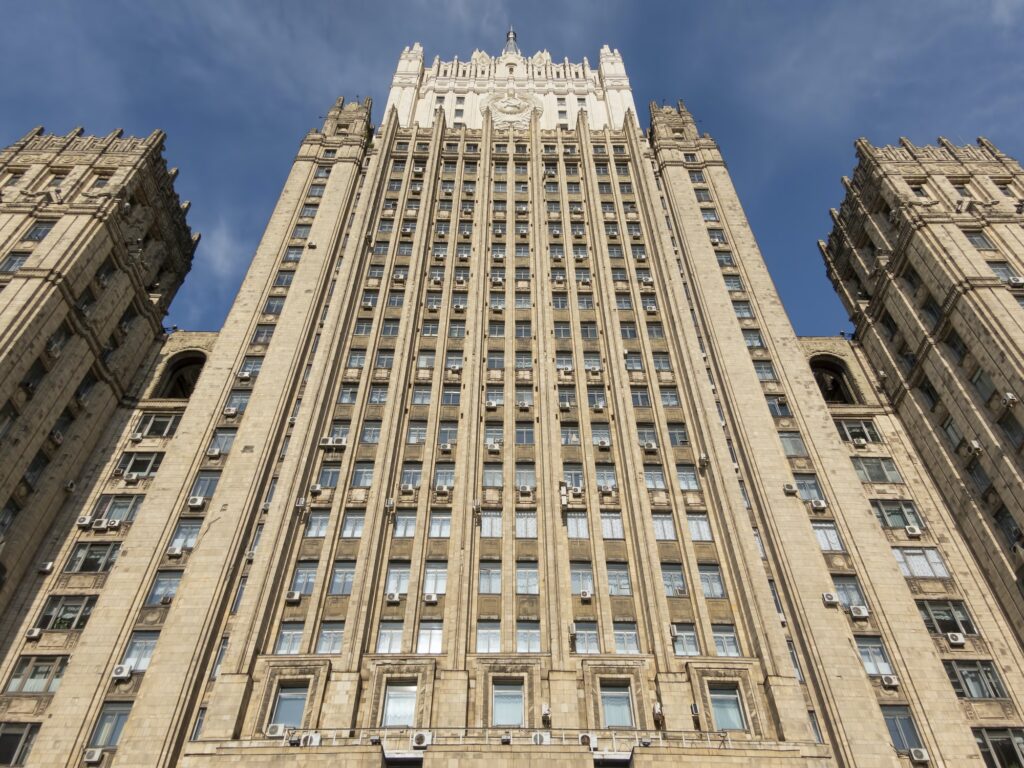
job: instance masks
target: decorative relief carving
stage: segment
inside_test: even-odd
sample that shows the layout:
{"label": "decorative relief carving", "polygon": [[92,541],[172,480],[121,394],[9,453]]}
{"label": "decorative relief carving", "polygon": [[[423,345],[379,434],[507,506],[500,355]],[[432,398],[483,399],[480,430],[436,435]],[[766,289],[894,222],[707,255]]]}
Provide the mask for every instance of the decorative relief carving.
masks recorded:
{"label": "decorative relief carving", "polygon": [[481,111],[485,116],[489,110],[494,128],[505,128],[528,129],[533,112],[540,113],[543,109],[538,99],[531,95],[519,96],[510,91],[502,94],[491,94],[482,100]]}

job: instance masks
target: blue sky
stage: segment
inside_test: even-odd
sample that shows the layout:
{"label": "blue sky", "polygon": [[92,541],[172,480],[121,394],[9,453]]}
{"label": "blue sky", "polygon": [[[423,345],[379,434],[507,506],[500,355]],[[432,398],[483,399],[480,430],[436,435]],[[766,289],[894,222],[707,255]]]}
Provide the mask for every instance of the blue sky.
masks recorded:
{"label": "blue sky", "polygon": [[645,127],[648,101],[683,99],[699,122],[719,142],[765,257],[799,334],[832,334],[848,326],[827,279],[815,243],[829,231],[828,209],[841,200],[840,177],[853,169],[855,137],[891,144],[903,135],[920,144],[942,135],[965,144],[984,134],[1013,157],[1024,157],[1024,0],[917,0],[694,2],[411,0],[407,2],[246,2],[226,0],[165,3],[65,1],[5,4],[0,57],[0,143],[9,144],[39,123],[60,134],[80,125],[99,135],[119,127],[134,135],[166,129],[168,162],[181,170],[177,190],[194,204],[188,220],[203,236],[192,271],[167,320],[189,330],[219,328],[266,223],[298,144],[338,95],[372,97],[378,122],[398,55],[404,46],[420,40],[428,57],[468,57],[476,46],[497,54],[509,22],[515,23],[524,54],[547,48],[556,59],[596,61],[603,42],[621,49]]}

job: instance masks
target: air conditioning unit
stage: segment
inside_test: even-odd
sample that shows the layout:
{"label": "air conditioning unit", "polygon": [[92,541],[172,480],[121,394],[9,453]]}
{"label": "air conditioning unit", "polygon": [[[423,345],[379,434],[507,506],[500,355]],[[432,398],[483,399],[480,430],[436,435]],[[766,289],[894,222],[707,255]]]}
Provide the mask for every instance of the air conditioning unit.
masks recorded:
{"label": "air conditioning unit", "polygon": [[236,407],[228,406],[223,409],[223,414],[225,417],[232,418],[238,416],[238,408]]}
{"label": "air conditioning unit", "polygon": [[402,484],[400,487],[400,492],[403,494],[411,494],[415,493],[416,489],[413,484]]}
{"label": "air conditioning unit", "polygon": [[286,592],[285,599],[286,604],[297,604],[301,602],[302,594],[300,591],[291,590]]}
{"label": "air conditioning unit", "polygon": [[791,483],[788,483],[783,486],[783,490],[786,495],[794,496],[798,494],[798,489],[796,485]]}
{"label": "air conditioning unit", "polygon": [[858,620],[866,620],[870,614],[869,609],[863,605],[854,605],[850,607],[850,614],[853,619]]}
{"label": "air conditioning unit", "polygon": [[899,680],[898,676],[890,674],[890,675],[881,675],[881,684],[883,688],[894,689],[899,687]]}
{"label": "air conditioning unit", "polygon": [[238,380],[243,381],[250,381],[252,377],[251,371],[241,370],[236,373]]}
{"label": "air conditioning unit", "polygon": [[593,596],[591,590],[581,590],[579,595],[581,602],[587,603],[591,601]]}
{"label": "air conditioning unit", "polygon": [[592,752],[598,750],[598,741],[597,734],[593,732],[583,732],[578,735],[578,743],[582,746],[589,748]]}
{"label": "air conditioning unit", "polygon": [[595,413],[603,413],[605,408],[605,404],[601,403],[596,403],[591,406],[591,410]]}
{"label": "air conditioning unit", "polygon": [[463,368],[462,365],[456,364],[448,366],[448,371],[455,375],[461,374]]}
{"label": "air conditioning unit", "polygon": [[950,632],[945,635],[947,642],[950,647],[955,647],[957,648],[964,647],[966,643],[966,637],[963,633],[955,632]]}
{"label": "air conditioning unit", "polygon": [[859,449],[867,447],[868,443],[866,439],[862,438],[854,438],[852,441],[853,446]]}
{"label": "air conditioning unit", "polygon": [[144,438],[143,433],[139,432],[135,432],[129,438],[131,442],[136,443],[141,442]]}
{"label": "air conditioning unit", "polygon": [[133,472],[129,472],[124,474],[123,478],[126,484],[137,484],[140,479],[140,473]]}
{"label": "air conditioning unit", "polygon": [[393,498],[387,497],[384,504],[385,508],[390,509],[394,508],[395,502]]}
{"label": "air conditioning unit", "polygon": [[522,400],[517,402],[517,406],[519,410],[524,411],[529,410],[530,405],[528,401]]}
{"label": "air conditioning unit", "polygon": [[205,506],[206,500],[204,496],[191,496],[188,500],[188,508],[194,510],[201,509]]}
{"label": "air conditioning unit", "polygon": [[1006,392],[1003,396],[1001,400],[1003,407],[1008,408],[1013,408],[1019,401],[1018,397],[1014,394],[1010,392]]}
{"label": "air conditioning unit", "polygon": [[488,442],[486,446],[488,453],[496,454],[500,452],[500,444],[493,442],[489,443]]}
{"label": "air conditioning unit", "polygon": [[47,561],[40,563],[36,571],[41,574],[48,574],[52,573],[55,565],[53,561]]}
{"label": "air conditioning unit", "polygon": [[572,406],[566,402],[560,402],[559,405],[559,410],[562,412],[569,412]]}
{"label": "air conditioning unit", "polygon": [[77,527],[81,529],[88,529],[91,525],[92,521],[92,517],[87,515],[83,515],[78,517],[76,521]]}
{"label": "air conditioning unit", "polygon": [[826,501],[822,499],[812,499],[810,502],[810,506],[812,510],[818,511],[822,511],[827,509],[828,505]]}
{"label": "air conditioning unit", "polygon": [[34,627],[27,630],[24,638],[28,641],[35,641],[39,640],[42,635],[42,628]]}
{"label": "air conditioning unit", "polygon": [[299,740],[299,746],[304,747],[317,747],[321,745],[322,738],[320,733],[316,732],[311,732],[302,735]]}
{"label": "air conditioning unit", "polygon": [[822,594],[823,604],[827,607],[835,607],[840,605],[840,600],[837,594],[832,592],[826,592]]}
{"label": "air conditioning unit", "polygon": [[980,455],[983,449],[980,441],[976,440],[970,440],[968,444],[968,452],[972,455]]}
{"label": "air conditioning unit", "polygon": [[920,538],[922,535],[922,529],[918,525],[910,524],[905,527],[905,531],[906,535],[910,538]]}
{"label": "air conditioning unit", "polygon": [[375,307],[374,306],[373,302],[365,301],[362,304],[362,309],[367,310],[371,310]]}
{"label": "air conditioning unit", "polygon": [[518,493],[523,496],[529,496],[532,492],[531,486],[523,485],[518,487]]}
{"label": "air conditioning unit", "polygon": [[915,764],[926,764],[930,763],[930,757],[927,749],[921,748],[912,748],[909,754],[911,762]]}
{"label": "air conditioning unit", "polygon": [[119,664],[114,667],[111,676],[112,679],[116,681],[125,681],[130,679],[132,675],[133,669],[132,665],[128,664]]}
{"label": "air conditioning unit", "polygon": [[267,726],[266,731],[266,736],[269,738],[284,738],[286,731],[286,725],[274,723]]}
{"label": "air conditioning unit", "polygon": [[532,733],[531,740],[534,745],[551,745],[551,733],[546,731],[538,731]]}
{"label": "air conditioning unit", "polygon": [[1010,276],[1007,281],[1010,286],[1016,288],[1024,287],[1024,277],[1018,276]]}
{"label": "air conditioning unit", "polygon": [[571,495],[577,498],[583,496],[583,491],[582,487],[574,486],[569,489]]}
{"label": "air conditioning unit", "polygon": [[209,448],[206,453],[207,458],[212,459],[219,459],[221,456],[221,448]]}
{"label": "air conditioning unit", "polygon": [[168,558],[175,559],[181,558],[183,554],[183,547],[169,547],[166,552]]}
{"label": "air conditioning unit", "polygon": [[431,745],[433,736],[432,731],[415,731],[412,736],[410,742],[413,749],[425,749]]}
{"label": "air conditioning unit", "polygon": [[451,490],[449,486],[446,485],[436,486],[436,491],[437,495],[442,496],[448,496]]}
{"label": "air conditioning unit", "polygon": [[434,593],[424,593],[424,603],[427,605],[436,605],[438,602],[438,594]]}
{"label": "air conditioning unit", "polygon": [[106,532],[108,529],[108,521],[104,518],[99,518],[92,521],[90,528],[92,531],[100,533]]}
{"label": "air conditioning unit", "polygon": [[319,495],[323,492],[323,488],[321,484],[312,484],[309,488],[309,495],[314,497]]}
{"label": "air conditioning unit", "polygon": [[600,492],[605,495],[612,495],[615,491],[615,487],[610,485],[605,485],[600,487]]}
{"label": "air conditioning unit", "polygon": [[450,454],[453,449],[452,443],[443,443],[438,447],[442,453]]}
{"label": "air conditioning unit", "polygon": [[491,277],[491,285],[496,286],[504,286],[504,278],[500,277]]}
{"label": "air conditioning unit", "polygon": [[401,594],[397,592],[387,592],[386,595],[386,603],[394,605],[395,604],[399,604],[401,601]]}
{"label": "air conditioning unit", "polygon": [[495,411],[498,405],[496,401],[492,400],[487,400],[485,403],[485,409]]}
{"label": "air conditioning unit", "polygon": [[647,441],[643,443],[643,447],[644,451],[648,453],[652,453],[656,452],[658,447],[656,442],[651,441]]}
{"label": "air conditioning unit", "polygon": [[295,508],[300,510],[305,508],[306,504],[306,498],[297,498],[295,504]]}
{"label": "air conditioning unit", "polygon": [[100,765],[104,758],[104,751],[100,748],[89,748],[83,751],[83,764],[88,765]]}
{"label": "air conditioning unit", "polygon": [[57,446],[61,445],[64,441],[64,436],[62,432],[58,430],[52,430],[49,435],[49,439]]}
{"label": "air conditioning unit", "polygon": [[106,522],[107,526],[107,530],[112,532],[120,529],[122,525],[122,521],[118,519],[108,519]]}
{"label": "air conditioning unit", "polygon": [[160,601],[160,605],[170,605],[173,601],[173,595],[167,594],[161,596]]}

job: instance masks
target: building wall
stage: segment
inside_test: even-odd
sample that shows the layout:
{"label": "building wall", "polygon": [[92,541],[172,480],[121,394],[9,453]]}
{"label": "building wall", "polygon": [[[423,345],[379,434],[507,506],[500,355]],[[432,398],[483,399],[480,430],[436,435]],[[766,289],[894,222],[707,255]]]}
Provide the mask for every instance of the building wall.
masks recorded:
{"label": "building wall", "polygon": [[[139,408],[182,412],[120,553],[85,628],[44,638],[76,646],[55,694],[0,698],[22,702],[21,721],[41,723],[29,765],[211,765],[421,760],[425,764],[542,760],[577,766],[608,758],[641,764],[843,766],[982,765],[973,729],[1020,726],[1021,652],[902,425],[881,399],[862,350],[838,339],[799,340],[793,333],[714,140],[700,135],[686,107],[652,107],[646,136],[628,111],[613,120],[580,113],[564,128],[545,108],[457,127],[448,106],[428,117],[412,109],[435,98],[418,46],[403,53],[383,124],[372,134],[369,104],[336,102],[321,128],[305,137],[222,332],[163,351],[164,358],[199,349],[207,358],[187,404],[142,400]],[[531,72],[531,83],[507,80],[514,102],[559,91],[565,71],[581,73],[575,87],[590,101],[607,97],[584,65],[532,71],[512,40],[500,58],[474,53],[474,71],[439,72],[476,100],[491,95],[501,66]],[[960,599],[973,624],[961,648],[923,622],[916,599]],[[958,698],[943,663],[958,660],[989,662],[1000,687],[983,700]],[[96,491],[120,487],[114,472],[141,423],[126,417],[96,457]],[[912,500],[922,519],[920,535],[880,525],[871,508],[875,498]],[[835,417],[872,419],[881,442],[861,449],[840,438]],[[893,459],[900,476],[865,485],[854,466],[861,453]],[[854,405],[827,404],[819,387],[823,360],[846,381]],[[43,596],[14,619],[5,669],[12,669]],[[934,573],[903,575],[896,556],[926,545]],[[170,599],[152,605],[153,585],[170,572],[182,573]],[[159,633],[149,653],[130,652],[141,628]],[[100,726],[116,710],[127,714],[117,740]],[[147,378],[143,392],[162,392],[167,361]],[[281,696],[300,692],[303,705],[285,718]],[[904,740],[892,736],[885,717],[900,714]],[[739,727],[729,728],[729,700],[743,712]],[[390,707],[399,692],[413,689],[407,708]]]}
{"label": "building wall", "polygon": [[958,147],[941,138],[938,146],[918,147],[903,139],[899,146],[875,147],[863,140],[857,142],[858,164],[852,179],[845,179],[846,199],[833,215],[834,229],[821,248],[829,273],[856,326],[856,334],[923,458],[949,507],[958,511],[958,527],[1019,636],[1022,630],[1020,527],[1024,515],[1020,453],[1024,440],[1017,400],[1022,387],[1024,325],[1024,250],[1020,226],[1024,181],[1020,165],[981,138],[977,147]]}
{"label": "building wall", "polygon": [[40,127],[0,153],[0,482],[0,608],[25,596],[25,585],[37,581],[32,555],[45,540],[66,500],[77,506],[75,483],[99,436],[147,356],[159,345],[164,313],[189,268],[196,241],[185,222],[186,205],[181,205],[172,187],[176,171],[169,171],[162,156],[164,135],[158,131],[144,139],[123,137],[119,131],[104,137],[83,136],[80,128],[65,136],[46,135]]}

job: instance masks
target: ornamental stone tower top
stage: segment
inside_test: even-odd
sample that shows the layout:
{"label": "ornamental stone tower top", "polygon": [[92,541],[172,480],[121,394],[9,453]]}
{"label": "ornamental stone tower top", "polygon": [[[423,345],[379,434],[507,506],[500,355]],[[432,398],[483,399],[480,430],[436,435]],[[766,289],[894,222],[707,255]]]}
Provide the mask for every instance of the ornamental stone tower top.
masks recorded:
{"label": "ornamental stone tower top", "polygon": [[585,57],[582,63],[555,62],[545,49],[528,58],[520,52],[515,31],[510,28],[501,55],[495,57],[476,49],[468,62],[434,60],[428,69],[424,67],[422,46],[417,42],[401,54],[387,102],[386,117],[390,117],[393,109],[401,127],[431,127],[441,111],[447,126],[481,130],[489,117],[496,128],[528,128],[533,114],[537,117],[538,127],[545,130],[574,127],[581,116],[590,130],[622,129],[627,120],[638,127],[631,88],[620,53],[606,45],[601,49],[599,67],[594,71]]}

